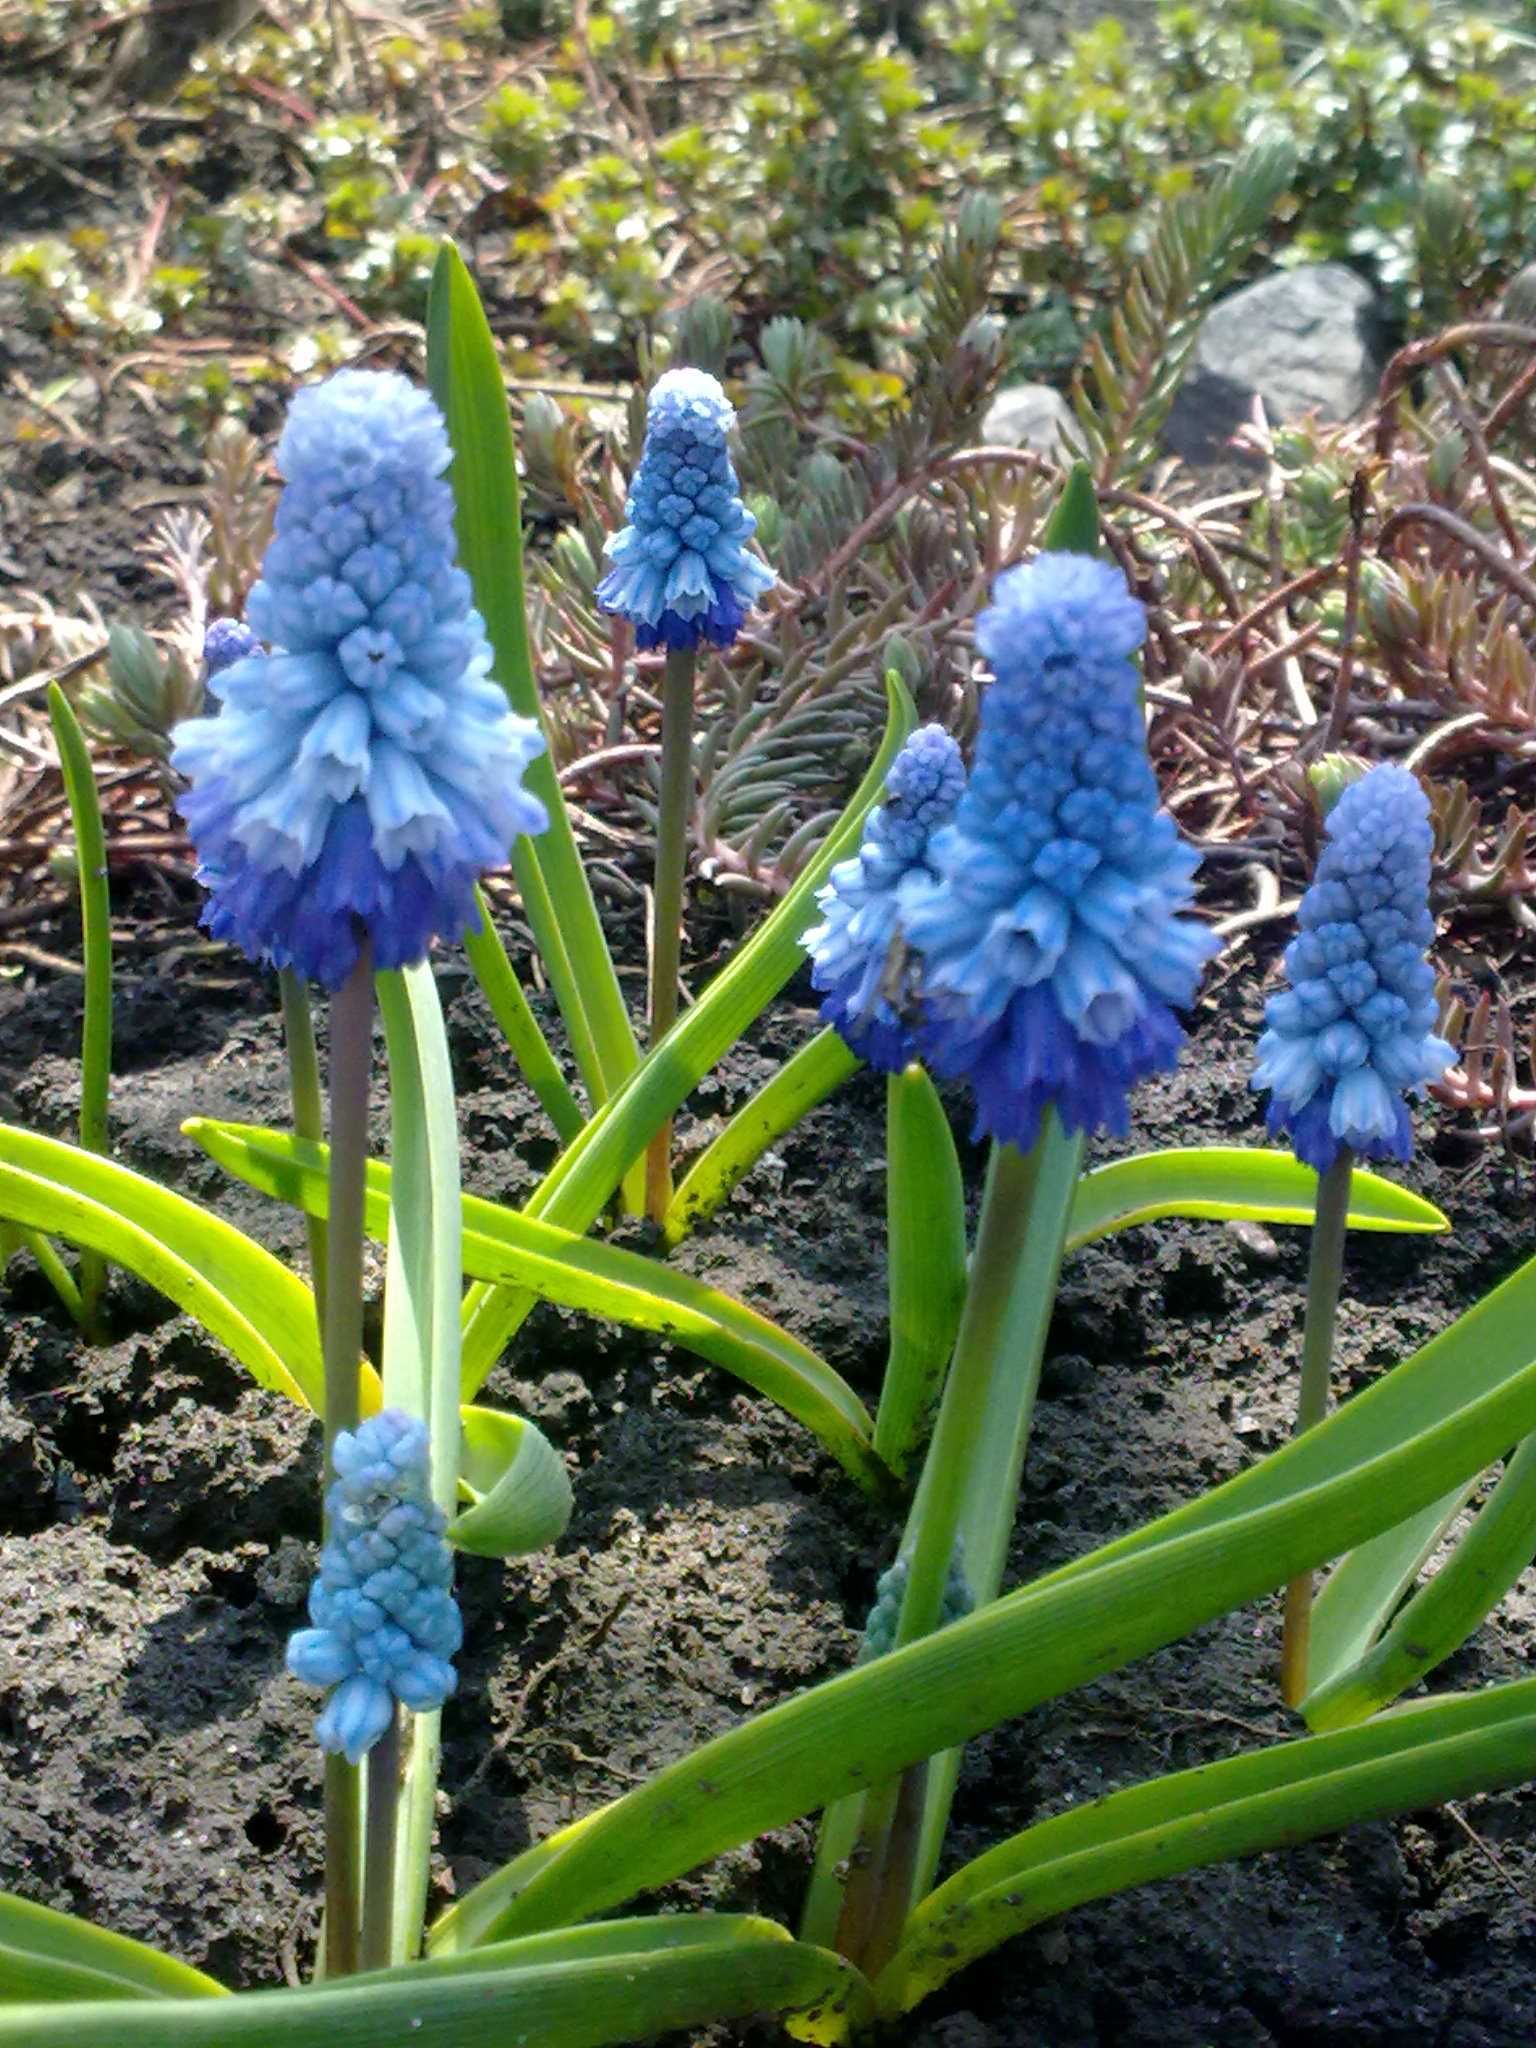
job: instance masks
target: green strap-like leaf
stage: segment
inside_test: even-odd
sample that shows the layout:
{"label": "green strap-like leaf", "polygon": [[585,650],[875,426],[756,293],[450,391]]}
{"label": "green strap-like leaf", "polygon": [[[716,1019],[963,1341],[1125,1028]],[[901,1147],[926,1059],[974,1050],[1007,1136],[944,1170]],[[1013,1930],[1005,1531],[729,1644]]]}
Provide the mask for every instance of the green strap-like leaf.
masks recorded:
{"label": "green strap-like leaf", "polygon": [[[1069,1251],[1118,1231],[1169,1216],[1311,1224],[1315,1211],[1318,1176],[1287,1152],[1214,1146],[1163,1150],[1112,1162],[1087,1173],[1080,1181],[1069,1227]],[[1451,1226],[1434,1205],[1382,1177],[1357,1168],[1352,1177],[1348,1227],[1366,1231],[1443,1232]]]}
{"label": "green strap-like leaf", "polygon": [[579,1134],[585,1120],[526,998],[482,889],[477,888],[475,899],[481,922],[479,930],[466,933],[463,946],[481,989],[523,1075],[533,1089],[563,1144]]}
{"label": "green strap-like leaf", "polygon": [[451,1523],[446,1534],[456,1547],[485,1557],[506,1557],[528,1554],[555,1542],[567,1526],[574,1501],[563,1458],[532,1423],[503,1411],[468,1405],[462,1409],[462,1486],[472,1504]]}
{"label": "green strap-like leaf", "polygon": [[[80,1142],[84,1149],[104,1154],[109,1148],[108,1112],[112,1050],[112,947],[107,857],[103,818],[89,749],[75,713],[58,682],[49,684],[49,710],[74,831],[82,930],[84,1001],[81,1059]],[[104,1276],[100,1259],[90,1252],[81,1260],[80,1295],[85,1322],[93,1323]]]}
{"label": "green strap-like leaf", "polygon": [[[856,847],[866,815],[880,797],[889,766],[916,722],[915,706],[898,675],[887,674],[888,722],[880,749],[835,827],[778,905],[630,1077],[618,1095],[597,1112],[528,1202],[526,1213],[584,1234],[658,1130],[804,962],[802,936],[816,915],[815,896],[833,865]],[[471,1387],[478,1387],[531,1307],[535,1296],[524,1290],[472,1291],[467,1303],[465,1361]]]}
{"label": "green strap-like leaf", "polygon": [[827,1028],[801,1047],[731,1119],[689,1170],[673,1195],[664,1223],[664,1242],[672,1248],[711,1217],[768,1149],[855,1072],[863,1064],[835,1031]]}
{"label": "green strap-like leaf", "polygon": [[318,1411],[323,1403],[323,1376],[313,1298],[308,1288],[274,1257],[220,1218],[124,1167],[49,1138],[0,1125],[0,1216],[96,1250],[166,1294],[230,1349],[260,1383]]}
{"label": "green strap-like leaf", "polygon": [[554,1942],[508,1944],[456,1958],[306,1988],[234,1995],[212,2006],[193,2000],[146,2009],[102,2002],[0,2008],[0,2043],[10,2048],[293,2048],[379,2048],[383,2042],[421,2048],[513,2048],[520,2040],[546,2048],[610,2048],[769,2010],[787,2013],[798,2039],[838,2045],[873,2015],[865,1981],[839,1957],[794,1941],[773,1923],[734,1916],[709,1917],[700,1926],[680,1916],[557,1937]]}
{"label": "green strap-like leaf", "polygon": [[[495,656],[495,672],[517,713],[542,725],[542,711],[528,643],[522,563],[522,514],[511,425],[497,349],[473,282],[456,250],[445,242],[434,271],[427,320],[427,372],[434,397],[444,415],[453,449],[452,481],[459,560],[470,577]],[[519,835],[509,852],[523,902],[594,1105],[608,1100],[632,1071],[639,1056],[636,1041],[586,877],[550,752],[544,753],[526,770],[525,784],[544,803],[550,823],[536,839]]]}
{"label": "green strap-like leaf", "polygon": [[898,1473],[903,1475],[923,1442],[959,1326],[966,1288],[966,1230],[964,1189],[952,1132],[934,1086],[921,1065],[887,1078],[887,1220],[890,1347],[876,1423],[875,1442],[878,1453]]}
{"label": "green strap-like leaf", "polygon": [[[556,1304],[664,1336],[731,1372],[806,1424],[863,1489],[883,1499],[891,1487],[891,1476],[873,1452],[871,1418],[850,1387],[825,1361],[779,1326],[734,1299],[638,1254],[594,1241],[473,1197],[464,1198],[464,1272],[487,1283],[517,1287]],[[324,1209],[327,1152],[284,1133],[194,1118],[183,1131],[230,1172],[264,1192],[307,1210]],[[368,1229],[378,1235],[386,1219],[391,1170],[374,1160],[368,1168]],[[462,1392],[474,1391],[466,1371]]]}
{"label": "green strap-like leaf", "polygon": [[213,1979],[158,1950],[47,1907],[0,1892],[0,2025],[4,2025],[6,2005],[20,2002],[65,2001],[110,2001],[113,2013],[121,2010],[121,2001],[223,1997],[225,1989]]}
{"label": "green strap-like leaf", "polygon": [[1536,1437],[1527,1437],[1509,1460],[1499,1480],[1463,1536],[1429,1581],[1407,1602],[1382,1635],[1356,1665],[1317,1685],[1302,1706],[1309,1724],[1321,1729],[1343,1726],[1374,1713],[1423,1678],[1466,1640],[1526,1571],[1536,1547]]}
{"label": "green strap-like leaf", "polygon": [[958,1970],[1017,1933],[1090,1900],[1184,1871],[1308,1839],[1360,1821],[1385,1817],[1523,1781],[1536,1767],[1536,1679],[1421,1703],[1343,1733],[1283,1743],[1128,1788],[1040,1823],[964,1867],[918,1907],[906,1925],[898,1952],[876,1983],[877,2000],[886,2016],[908,2011]]}
{"label": "green strap-like leaf", "polygon": [[1308,1686],[1313,1695],[1332,1685],[1365,1656],[1439,1544],[1447,1528],[1476,1489],[1481,1475],[1474,1476],[1416,1515],[1387,1530],[1350,1553],[1331,1571],[1314,1601],[1308,1649]]}
{"label": "green strap-like leaf", "polygon": [[918,1642],[796,1697],[710,1743],[535,1853],[533,1864],[513,1862],[468,1893],[435,1927],[432,1945],[444,1951],[590,1916],[738,1845],[1123,1666],[1345,1551],[1438,1498],[1536,1426],[1536,1263],[1530,1262],[1439,1338],[1310,1431],[1209,1495]]}

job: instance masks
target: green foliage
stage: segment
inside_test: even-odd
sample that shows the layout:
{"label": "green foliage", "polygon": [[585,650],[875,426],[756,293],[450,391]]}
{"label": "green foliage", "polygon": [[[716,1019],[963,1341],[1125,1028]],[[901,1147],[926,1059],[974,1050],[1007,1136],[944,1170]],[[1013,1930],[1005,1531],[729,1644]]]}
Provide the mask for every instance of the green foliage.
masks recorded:
{"label": "green foliage", "polygon": [[[1010,210],[1010,258],[1001,301],[1010,369],[1060,374],[1148,250],[1148,213],[1269,129],[1292,136],[1298,152],[1279,238],[1296,258],[1341,257],[1371,269],[1410,315],[1431,322],[1477,303],[1527,252],[1536,175],[1536,134],[1527,118],[1529,46],[1498,4],[1471,13],[1430,0],[1365,0],[1339,8],[1266,0],[1169,0],[1137,31],[1110,17],[1049,49],[1009,0],[937,0],[893,18],[823,0],[771,0],[719,35],[708,7],[621,0],[584,14],[555,0],[374,27],[333,14],[288,29],[264,18],[231,43],[211,45],[179,93],[201,124],[153,145],[180,174],[151,271],[145,273],[129,234],[80,249],[62,241],[0,240],[0,264],[35,321],[124,346],[169,319],[190,333],[220,331],[220,283],[260,272],[263,301],[294,296],[284,250],[303,248],[372,319],[422,312],[421,240],[461,231],[467,217],[492,236],[503,289],[536,313],[517,354],[555,366],[628,352],[699,275],[742,304],[828,322],[843,360],[902,378],[915,296],[962,196],[983,193]],[[14,35],[36,54],[31,131],[43,161],[67,144],[69,99],[102,51],[39,9]],[[276,158],[244,156],[253,93],[283,145]],[[330,312],[317,297],[306,308],[310,327]]]}

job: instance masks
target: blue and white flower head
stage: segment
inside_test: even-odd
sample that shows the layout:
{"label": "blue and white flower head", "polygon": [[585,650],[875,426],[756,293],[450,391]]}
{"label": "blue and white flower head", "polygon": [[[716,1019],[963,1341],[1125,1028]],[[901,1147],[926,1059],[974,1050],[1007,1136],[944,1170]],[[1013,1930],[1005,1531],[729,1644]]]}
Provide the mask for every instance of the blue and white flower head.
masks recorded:
{"label": "blue and white flower head", "polygon": [[952,817],[965,786],[965,772],[958,744],[940,725],[929,724],[910,735],[885,777],[886,801],[867,817],[858,854],[834,866],[817,899],[825,920],[802,940],[813,961],[813,987],[823,992],[822,1019],[837,1029],[852,1050],[881,1072],[899,1072],[916,1054],[912,1033],[898,1006],[903,977],[898,892],[917,875],[933,879],[927,863],[931,838]]}
{"label": "blue and white flower head", "polygon": [[337,1437],[332,1451],[336,1477],[327,1494],[328,1538],[308,1601],[312,1627],[292,1635],[287,1650],[287,1669],[302,1682],[331,1689],[314,1731],[323,1748],[356,1763],[387,1730],[398,1704],[413,1712],[433,1711],[455,1692],[456,1676],[450,1661],[462,1645],[462,1620],[452,1592],[453,1561],[442,1512],[431,1499],[426,1425],[396,1410],[386,1410]]}
{"label": "blue and white flower head", "polygon": [[173,760],[191,785],[180,801],[210,894],[204,924],[251,955],[339,987],[370,938],[377,966],[400,967],[421,959],[434,935],[456,936],[476,922],[473,887],[485,869],[502,863],[516,834],[545,828],[544,806],[521,785],[526,766],[545,749],[536,724],[513,714],[491,674],[491,649],[455,552],[452,493],[443,475],[452,457],[442,416],[429,396],[396,373],[346,370],[296,395],[276,455],[287,484],[245,622],[254,644],[225,664],[237,641],[229,630],[212,634],[209,688],[219,712],[178,726]]}
{"label": "blue and white flower head", "polygon": [[1382,764],[1345,789],[1327,817],[1327,842],[1297,916],[1300,930],[1283,957],[1291,988],[1268,1001],[1252,1086],[1272,1091],[1266,1117],[1271,1133],[1289,1131],[1296,1156],[1323,1173],[1345,1145],[1364,1158],[1410,1159],[1412,1131],[1405,1098],[1441,1076],[1454,1060],[1453,1048],[1433,1032],[1437,1017],[1433,972],[1425,956],[1435,932],[1428,902],[1433,835],[1426,796],[1411,772]]}
{"label": "blue and white flower head", "polygon": [[605,551],[610,566],[595,593],[604,609],[632,620],[638,648],[692,648],[705,639],[722,648],[733,643],[750,606],[777,581],[773,571],[747,549],[757,523],[742,503],[727,443],[735,412],[716,379],[704,371],[686,367],[664,373],[651,390],[642,455],[626,503],[627,525],[609,539]]}
{"label": "blue and white flower head", "polygon": [[903,887],[900,917],[907,941],[922,958],[921,1056],[940,1075],[968,1080],[977,1101],[976,1131],[1027,1149],[1052,1105],[1069,1131],[1127,1130],[1129,1088],[1144,1075],[1173,1066],[1184,1037],[1172,1011],[1192,1001],[1202,965],[1219,947],[1209,930],[1186,916],[1197,859],[1158,804],[1133,656],[1145,637],[1145,614],[1117,568],[1080,554],[1050,552],[1000,577],[975,634],[996,678],[983,697],[975,764],[954,820],[934,841],[928,859],[938,881],[914,875]]}

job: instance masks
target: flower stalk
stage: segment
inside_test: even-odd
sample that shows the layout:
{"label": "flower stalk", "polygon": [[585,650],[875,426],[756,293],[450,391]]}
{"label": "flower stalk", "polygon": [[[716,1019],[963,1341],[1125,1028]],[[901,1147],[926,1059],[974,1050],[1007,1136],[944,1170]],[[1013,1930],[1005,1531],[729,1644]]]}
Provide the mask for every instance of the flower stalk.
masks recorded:
{"label": "flower stalk", "polygon": [[[329,1048],[331,1121],[326,1269],[322,1329],[325,1388],[325,1482],[327,1496],[336,1476],[335,1452],[337,1436],[356,1429],[359,1417],[359,1362],[362,1346],[362,1276],[367,1135],[374,986],[369,949],[365,941],[353,969],[332,999]],[[358,1769],[341,1754],[327,1754],[325,1772],[326,1861],[325,1972],[328,1979],[358,1970],[361,1911],[361,1800]],[[325,1541],[332,1536],[328,1512]]]}
{"label": "flower stalk", "polygon": [[[694,786],[692,729],[697,660],[696,646],[667,649],[663,698],[661,776],[652,903],[649,1042],[653,1049],[670,1029],[677,1016],[690,810]],[[646,1160],[646,1212],[657,1225],[664,1222],[672,1191],[670,1155],[672,1125],[669,1118],[652,1137]]]}
{"label": "flower stalk", "polygon": [[[325,1137],[322,1089],[311,1008],[305,983],[290,969],[280,971],[279,982],[291,1110],[297,1136],[321,1144]],[[306,1216],[312,1282],[318,1317],[323,1331],[326,1297],[327,1227],[324,1217]]]}
{"label": "flower stalk", "polygon": [[[1299,1437],[1325,1418],[1329,1404],[1331,1370],[1353,1170],[1353,1153],[1348,1145],[1340,1145],[1333,1162],[1320,1177],[1310,1252],[1302,1363],[1294,1434]],[[1307,1692],[1314,1574],[1308,1572],[1289,1582],[1285,1596],[1281,1662],[1281,1693],[1287,1706],[1299,1707]]]}

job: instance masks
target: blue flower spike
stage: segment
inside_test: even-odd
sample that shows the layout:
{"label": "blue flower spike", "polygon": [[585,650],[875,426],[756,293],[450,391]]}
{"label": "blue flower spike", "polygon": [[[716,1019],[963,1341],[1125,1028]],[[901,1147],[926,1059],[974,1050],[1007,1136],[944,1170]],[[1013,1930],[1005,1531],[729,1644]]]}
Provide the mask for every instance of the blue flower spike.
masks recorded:
{"label": "blue flower spike", "polygon": [[1141,1077],[1174,1066],[1184,1038],[1173,1009],[1187,1007],[1218,940],[1186,911],[1198,858],[1160,808],[1133,657],[1146,635],[1145,615],[1118,568],[1085,555],[1051,551],[999,578],[975,636],[996,677],[984,696],[974,768],[954,820],[935,837],[924,872],[901,884],[900,924],[921,959],[920,1054],[935,1073],[969,1082],[976,1100],[975,1132],[1028,1150],[1051,1106],[1068,1132],[1127,1131],[1129,1090]]}
{"label": "blue flower spike", "polygon": [[485,869],[502,864],[516,835],[543,831],[547,814],[521,777],[546,744],[536,724],[509,711],[467,575],[456,565],[449,444],[443,418],[428,394],[394,372],[343,371],[295,396],[276,454],[284,483],[274,533],[243,622],[215,621],[204,649],[217,712],[179,725],[173,761],[191,785],[180,800],[209,893],[203,923],[256,959],[291,968],[335,991],[348,976],[367,938],[379,968],[417,963],[435,936],[456,937],[477,924],[474,885]]}
{"label": "blue flower spike", "polygon": [[773,571],[747,548],[757,523],[742,503],[727,443],[735,412],[716,379],[702,370],[684,368],[663,373],[650,392],[644,445],[626,504],[627,525],[609,539],[604,552],[610,565],[595,593],[603,609],[631,620],[639,649],[689,649],[705,640],[722,649],[733,644],[749,609],[777,580]]}
{"label": "blue flower spike", "polygon": [[445,1517],[431,1499],[426,1425],[397,1410],[386,1410],[336,1438],[333,1455],[336,1477],[327,1494],[328,1537],[309,1599],[310,1627],[289,1638],[287,1668],[298,1680],[330,1690],[314,1732],[325,1750],[344,1754],[354,1766],[390,1727],[397,1705],[417,1713],[439,1708],[457,1687],[451,1660],[462,1644],[462,1620],[452,1591],[453,1555],[444,1537]]}
{"label": "blue flower spike", "polygon": [[836,1028],[851,1049],[880,1072],[900,1072],[917,1053],[903,1008],[904,965],[898,903],[903,886],[934,878],[927,864],[932,836],[951,819],[966,784],[960,747],[940,725],[929,724],[910,735],[886,776],[886,802],[869,813],[858,854],[834,867],[817,898],[824,919],[802,941],[813,960],[813,987],[822,992],[821,1017]]}
{"label": "blue flower spike", "polygon": [[1433,835],[1426,796],[1411,772],[1387,763],[1374,768],[1344,790],[1328,816],[1326,844],[1298,914],[1300,930],[1283,957],[1291,988],[1268,1001],[1252,1086],[1271,1091],[1266,1118],[1272,1134],[1288,1131],[1297,1158],[1325,1173],[1346,1144],[1361,1158],[1409,1160],[1413,1135],[1406,1098],[1441,1076],[1455,1059],[1453,1048],[1433,1032],[1437,1017],[1433,971],[1424,957],[1435,933],[1428,902]]}

